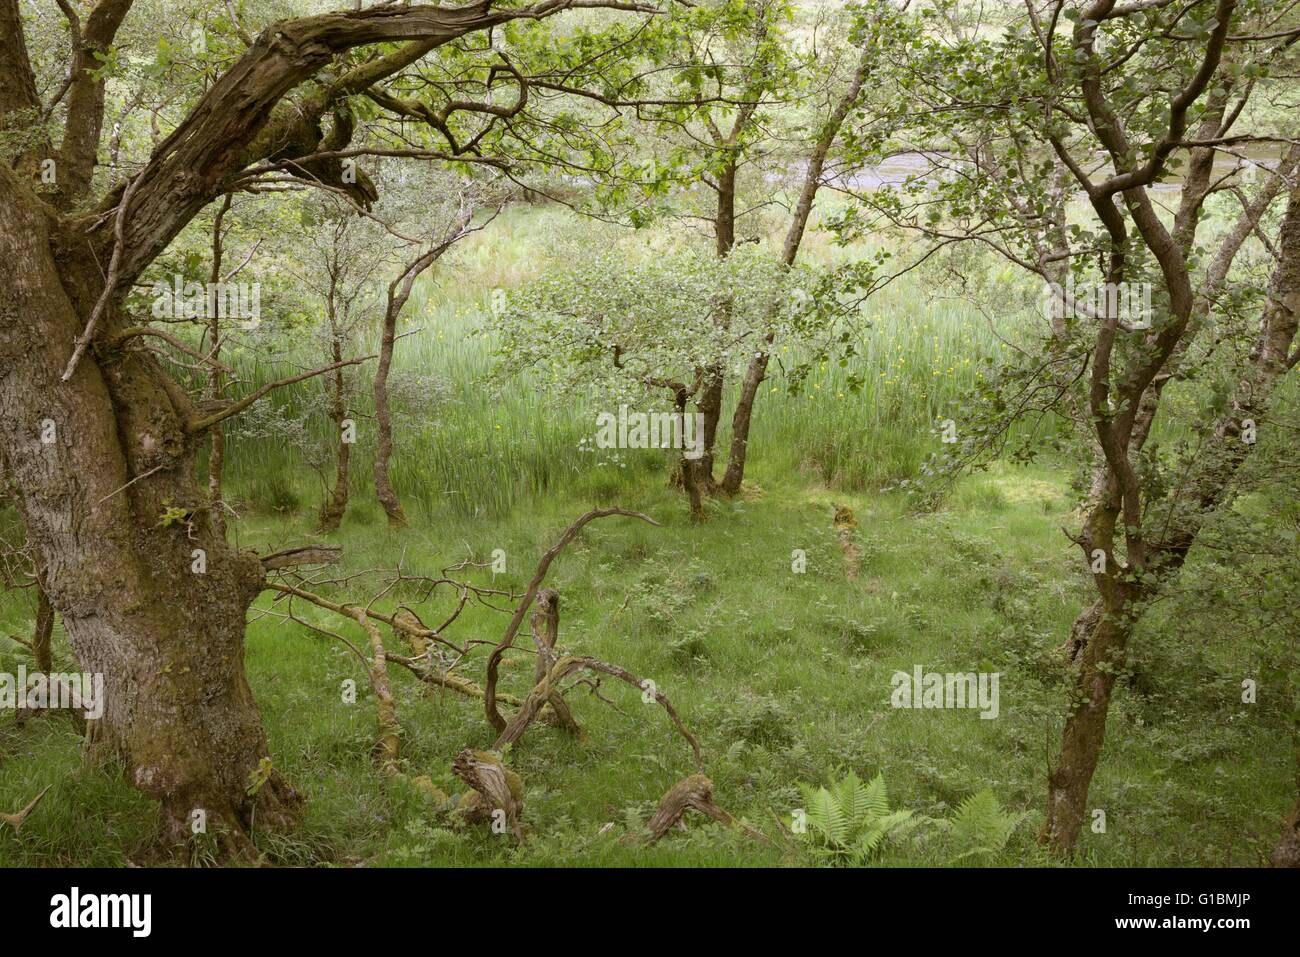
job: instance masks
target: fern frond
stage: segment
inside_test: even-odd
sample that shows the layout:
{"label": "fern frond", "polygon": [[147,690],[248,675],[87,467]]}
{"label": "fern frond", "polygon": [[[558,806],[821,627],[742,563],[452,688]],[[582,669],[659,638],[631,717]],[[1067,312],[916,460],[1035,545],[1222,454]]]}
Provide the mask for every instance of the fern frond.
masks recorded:
{"label": "fern frond", "polygon": [[1010,813],[1004,810],[991,790],[985,789],[969,796],[961,802],[945,825],[958,852],[949,863],[979,854],[996,854],[1005,847],[1015,829],[1026,815]]}
{"label": "fern frond", "polygon": [[867,788],[854,772],[850,771],[837,788],[840,805],[852,826],[857,828],[872,815],[872,809]]}
{"label": "fern frond", "polygon": [[882,773],[878,773],[865,788],[865,800],[871,816],[879,818],[889,814],[889,801],[885,784]]}
{"label": "fern frond", "polygon": [[842,848],[850,834],[850,826],[836,796],[822,786],[809,794],[807,817],[809,825],[818,832],[826,844],[833,848]]}

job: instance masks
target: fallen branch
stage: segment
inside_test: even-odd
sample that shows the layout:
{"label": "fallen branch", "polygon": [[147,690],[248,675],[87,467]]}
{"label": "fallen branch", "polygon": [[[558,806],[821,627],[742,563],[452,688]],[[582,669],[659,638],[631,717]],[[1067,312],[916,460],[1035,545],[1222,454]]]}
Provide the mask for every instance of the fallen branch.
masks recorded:
{"label": "fallen branch", "polygon": [[262,567],[269,571],[305,565],[334,564],[341,559],[343,550],[340,546],[322,545],[308,545],[275,552],[261,558]]}
{"label": "fallen branch", "polygon": [[[384,623],[395,629],[412,636],[435,641],[444,644],[461,654],[465,654],[465,649],[458,647],[435,630],[412,624],[399,616],[387,615],[377,611],[369,610],[364,613],[370,618]],[[298,597],[350,619],[355,619],[357,612],[362,610],[355,606],[334,602],[315,594],[281,582],[268,582],[263,586],[267,589]]]}
{"label": "fallen branch", "polygon": [[[423,664],[419,658],[414,658],[388,653],[386,659],[405,668],[422,681],[433,686],[442,687],[468,697],[480,699],[484,697],[484,690],[471,680],[447,671],[440,671],[430,666]],[[503,694],[498,696],[498,700],[514,707],[519,707],[523,704],[519,698]]]}
{"label": "fallen branch", "polygon": [[373,624],[364,610],[355,608],[353,618],[367,633],[371,641],[372,657],[367,666],[371,684],[377,699],[377,717],[379,728],[379,736],[375,751],[381,771],[390,775],[397,774],[399,770],[397,764],[400,752],[400,729],[397,719],[395,704],[391,694],[386,663],[386,655],[379,629]]}
{"label": "fallen branch", "polygon": [[[587,669],[610,675],[632,685],[643,692],[651,691],[651,685],[625,669],[588,656],[567,656],[558,660],[545,677],[530,693],[517,714],[502,730],[493,746],[496,751],[518,741],[563,679],[580,670]],[[684,724],[668,699],[656,688],[652,692],[655,699],[665,710],[677,729],[690,745],[697,768],[702,768],[702,756],[698,740]]]}
{"label": "fallen branch", "polygon": [[525,842],[521,821],[524,804],[524,794],[521,778],[507,767],[499,756],[488,752],[464,749],[455,757],[451,770],[474,791],[462,801],[456,812],[468,823],[476,823],[488,820],[497,821],[496,813],[503,815],[502,821],[510,830],[521,845]]}
{"label": "fallen branch", "polygon": [[511,647],[526,613],[537,595],[553,560],[577,535],[586,524],[598,518],[620,515],[639,519],[657,527],[661,524],[645,514],[616,507],[589,511],[573,522],[564,532],[556,543],[542,557],[524,595],[517,606],[501,640],[494,649],[488,661],[485,685],[485,710],[488,721],[499,734],[504,730],[507,723],[497,707],[496,687],[501,659],[507,649]]}
{"label": "fallen branch", "polygon": [[[661,839],[675,826],[680,825],[687,810],[695,810],[729,827],[739,829],[766,843],[771,843],[763,833],[737,820],[713,802],[713,785],[710,779],[701,772],[689,776],[670,788],[661,799],[658,809],[647,825],[649,836],[648,843],[654,843]],[[625,841],[635,840],[635,835],[628,835]]]}

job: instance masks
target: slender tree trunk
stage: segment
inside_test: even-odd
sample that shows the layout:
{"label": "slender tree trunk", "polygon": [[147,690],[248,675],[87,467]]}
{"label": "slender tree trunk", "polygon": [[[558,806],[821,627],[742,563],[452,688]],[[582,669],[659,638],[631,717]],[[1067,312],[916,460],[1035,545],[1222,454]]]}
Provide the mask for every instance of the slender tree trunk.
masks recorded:
{"label": "slender tree trunk", "polygon": [[1063,856],[1072,853],[1083,824],[1088,815],[1087,801],[1091,781],[1099,762],[1116,670],[1122,665],[1130,630],[1121,613],[1092,617],[1090,607],[1079,615],[1076,627],[1091,628],[1091,632],[1076,663],[1072,688],[1078,703],[1067,718],[1057,759],[1049,775],[1048,790],[1048,811],[1039,840]]}
{"label": "slender tree trunk", "polygon": [[387,516],[390,528],[398,528],[406,526],[408,522],[400,501],[391,483],[390,472],[390,461],[393,449],[392,425],[388,389],[388,378],[392,361],[396,331],[397,311],[392,308],[391,298],[385,314],[382,332],[381,348],[373,385],[373,392],[377,424],[377,441],[373,469],[377,497]]}
{"label": "slender tree trunk", "polygon": [[731,152],[719,176],[717,187],[718,198],[714,226],[716,255],[721,259],[725,259],[734,248],[736,240],[735,229],[736,217],[735,208],[737,177],[737,155]]}
{"label": "slender tree trunk", "polygon": [[393,447],[393,436],[388,384],[395,344],[397,322],[419,276],[437,261],[446,250],[474,230],[469,229],[475,207],[465,203],[451,229],[442,240],[411,261],[400,275],[391,282],[388,288],[382,329],[379,362],[373,385],[373,394],[378,425],[377,445],[373,469],[377,497],[385,511],[391,528],[404,527],[409,523],[391,482],[390,463]]}
{"label": "slender tree trunk", "polygon": [[[147,351],[123,346],[86,354],[67,383],[61,377],[104,281],[95,258],[76,251],[84,247],[80,232],[61,235],[43,207],[25,193],[8,170],[0,165],[0,335],[0,447],[11,471],[27,531],[46,564],[42,587],[61,616],[82,670],[103,675],[104,697],[96,747],[117,752],[133,785],[162,804],[163,839],[173,845],[189,840],[200,817],[236,854],[252,853],[246,832],[255,815],[259,828],[291,822],[297,797],[273,772],[257,790],[249,787],[251,776],[269,760],[261,720],[245,676],[243,647],[246,611],[261,589],[265,573],[255,555],[233,551],[200,519],[208,501],[194,478],[196,447],[203,438],[184,429],[193,407]],[[106,314],[105,335],[124,325],[121,315]]]}
{"label": "slender tree trunk", "polygon": [[[223,492],[222,488],[225,448],[224,432],[221,424],[217,423],[209,431],[209,478],[208,483],[210,506],[209,520],[214,534],[224,539],[226,532]],[[213,363],[209,365],[207,380],[207,398],[215,402],[223,397],[223,377],[219,366],[221,345],[221,306],[224,296],[209,297],[212,308],[208,331],[210,356]],[[223,243],[221,230],[225,214],[231,208],[232,198],[228,193],[214,218],[210,280],[214,285],[222,280]]]}
{"label": "slender tree trunk", "polygon": [[[346,385],[344,375],[344,369],[336,369],[332,377],[331,419],[335,423],[337,438],[336,473],[333,487],[322,504],[318,519],[319,528],[324,531],[333,531],[339,527],[348,504],[351,442],[346,441],[345,426],[347,415],[345,400]],[[342,344],[337,334],[332,337],[332,362],[342,362]]]}
{"label": "slender tree trunk", "polygon": [[724,494],[731,496],[738,494],[742,486],[746,464],[750,431],[755,403],[759,388],[765,379],[769,355],[764,348],[751,359],[742,382],[732,422],[732,435],[728,465],[720,487]]}
{"label": "slender tree trunk", "polygon": [[721,366],[713,366],[705,371],[697,406],[702,415],[703,455],[692,463],[692,471],[696,482],[706,495],[713,493],[717,487],[714,474],[715,448],[722,409],[725,374]]}
{"label": "slender tree trunk", "polygon": [[[725,385],[725,370],[721,364],[713,364],[703,370],[700,391],[696,404],[703,417],[703,454],[699,459],[684,466],[684,484],[687,492],[692,498],[692,515],[699,519],[703,514],[702,500],[697,508],[696,497],[713,493],[718,488],[714,473],[715,453],[718,428],[721,418]],[[733,151],[728,153],[716,185],[717,199],[714,222],[715,245],[717,257],[724,260],[735,247],[737,156],[733,147],[727,147]],[[725,305],[718,321],[725,326],[728,320],[728,311]],[[740,131],[741,123],[738,119],[736,131]],[[732,140],[739,133],[733,131]]]}
{"label": "slender tree trunk", "polygon": [[[1243,422],[1253,420],[1262,428],[1271,395],[1296,362],[1292,350],[1300,317],[1300,186],[1290,191],[1277,245],[1279,257],[1270,282],[1255,344],[1228,412],[1219,419],[1184,481],[1143,523],[1157,533],[1144,537],[1143,570],[1150,572],[1139,589],[1110,575],[1098,576],[1102,598],[1081,613],[1072,630],[1069,649],[1076,660],[1075,691],[1078,703],[1066,721],[1059,756],[1049,776],[1048,812],[1039,840],[1061,854],[1072,853],[1085,817],[1088,790],[1100,756],[1115,670],[1122,664],[1133,622],[1133,603],[1176,577],[1197,539],[1206,517],[1230,498],[1232,483],[1253,445],[1242,441]],[[1118,481],[1113,472],[1106,472],[1104,481],[1094,481],[1096,505],[1089,517],[1087,542],[1102,545],[1109,556],[1119,514]],[[1279,846],[1282,857],[1288,856],[1296,818],[1293,810]]]}
{"label": "slender tree trunk", "polygon": [[[796,260],[821,183],[827,157],[847,118],[859,99],[872,62],[873,49],[869,43],[863,50],[852,81],[823,126],[810,154],[799,196],[783,242],[782,259],[787,267],[792,267]],[[749,363],[733,415],[731,444],[728,465],[720,487],[724,494],[732,497],[740,491],[743,481],[754,407],[760,386],[765,379],[770,356],[768,350],[775,338],[770,332]]]}
{"label": "slender tree trunk", "polygon": [[[683,454],[676,459],[668,480],[668,488],[681,489],[687,495],[692,521],[701,522],[707,519],[704,503],[706,497],[711,491],[711,479],[703,464],[703,458],[694,461]],[[664,383],[674,389],[674,405],[676,413],[680,416],[685,416],[690,392],[683,383]],[[696,388],[700,385],[702,378],[697,381]]]}

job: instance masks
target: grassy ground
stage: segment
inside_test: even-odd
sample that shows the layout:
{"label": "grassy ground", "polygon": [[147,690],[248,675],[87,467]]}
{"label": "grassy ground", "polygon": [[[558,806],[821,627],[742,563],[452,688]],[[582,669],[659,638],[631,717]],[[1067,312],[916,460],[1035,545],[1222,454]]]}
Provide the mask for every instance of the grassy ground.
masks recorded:
{"label": "grassy ground", "polygon": [[[646,509],[665,523],[657,529],[617,517],[594,524],[557,562],[550,581],[563,595],[561,646],[571,652],[593,654],[655,680],[703,742],[708,771],[724,807],[773,833],[772,817],[802,805],[796,784],[883,771],[895,804],[939,817],[972,791],[989,786],[1008,808],[1031,812],[996,863],[1039,862],[1032,840],[1043,789],[1045,757],[1059,727],[1058,658],[1053,656],[1085,591],[1058,528],[1069,504],[1058,475],[1044,472],[1001,472],[965,483],[944,511],[917,517],[899,496],[840,494],[761,473],[746,500],[720,506],[704,528],[688,524],[680,499],[648,472],[624,489],[623,504]],[[526,784],[531,843],[521,851],[487,832],[451,829],[424,792],[402,781],[381,781],[367,757],[375,736],[375,712],[363,674],[347,649],[296,624],[263,615],[250,627],[247,663],[279,767],[310,797],[305,828],[288,838],[262,838],[267,852],[283,863],[466,864],[504,863],[771,864],[792,858],[781,842],[770,847],[701,825],[650,850],[623,846],[613,838],[647,817],[665,788],[692,770],[687,749],[658,709],[625,686],[603,688],[618,710],[577,689],[572,701],[590,740],[581,745],[550,726],[537,725],[510,756]],[[1114,865],[1259,863],[1287,797],[1286,749],[1279,731],[1250,719],[1219,722],[1210,745],[1201,709],[1194,716],[1154,705],[1171,690],[1135,678],[1120,695],[1092,802],[1107,811],[1107,833],[1084,833],[1081,862]],[[55,716],[0,731],[0,806],[14,808],[46,783],[56,785],[19,837],[0,832],[0,863],[121,865],[150,836],[154,812],[109,769],[82,768],[71,723]],[[505,548],[508,570],[496,583],[522,588],[540,552],[585,503],[552,500],[499,523],[476,521],[413,528],[396,540],[378,521],[347,520],[336,537],[348,547],[347,570],[381,566],[403,547],[412,574]],[[402,672],[394,677],[409,773],[456,792],[448,762],[457,749],[492,743],[479,701],[425,690]],[[889,707],[890,676],[919,664],[932,671],[1000,671],[1001,716],[985,721],[972,711],[907,711]],[[254,518],[242,527],[246,545],[268,545],[311,537],[302,516]],[[852,584],[830,519],[838,504],[856,509],[862,576]],[[1178,677],[1208,694],[1229,681],[1227,662],[1203,663]],[[505,619],[486,612],[469,615],[458,635],[494,640]],[[900,864],[938,861],[924,834],[885,859]],[[507,670],[506,691],[525,693],[533,659],[521,653]],[[339,688],[350,677],[361,689],[356,705],[343,705]],[[807,551],[807,573],[791,572],[793,548]],[[348,629],[302,606],[298,613],[329,628]]]}
{"label": "grassy ground", "polygon": [[[427,573],[504,549],[508,568],[495,585],[522,590],[539,556],[574,517],[594,505],[614,502],[652,514],[662,528],[614,517],[590,525],[553,566],[549,582],[562,596],[561,648],[609,660],[655,682],[701,739],[719,804],[773,836],[768,845],[698,821],[652,848],[623,845],[616,838],[646,820],[664,789],[692,770],[688,749],[658,708],[621,683],[601,686],[611,705],[578,688],[569,697],[589,740],[581,744],[548,725],[536,725],[508,757],[526,785],[527,848],[481,829],[454,829],[415,776],[451,793],[463,789],[449,771],[454,753],[493,741],[479,701],[426,690],[400,669],[393,672],[407,778],[384,781],[369,760],[376,733],[374,702],[357,661],[342,644],[277,616],[268,595],[259,603],[248,634],[248,668],[278,766],[308,797],[305,825],[290,837],[257,835],[272,861],[288,864],[469,865],[502,864],[779,864],[807,860],[774,823],[804,803],[798,785],[883,772],[895,805],[939,818],[982,787],[1024,818],[1004,851],[979,863],[1045,863],[1033,841],[1063,708],[1061,643],[1089,588],[1061,528],[1072,521],[1066,468],[997,469],[959,483],[937,511],[918,514],[885,483],[909,475],[938,441],[931,431],[941,405],[967,385],[994,339],[973,315],[923,300],[905,283],[871,303],[873,326],[860,360],[872,384],[867,395],[849,395],[832,365],[803,397],[766,393],[758,413],[748,489],[742,499],[713,503],[707,525],[689,524],[682,495],[665,487],[665,461],[654,453],[629,453],[620,465],[597,466],[576,445],[592,428],[588,409],[558,408],[522,382],[498,392],[482,387],[491,363],[482,320],[490,289],[522,280],[539,265],[518,254],[551,228],[536,215],[513,223],[510,243],[465,249],[456,277],[422,290],[411,315],[427,332],[403,342],[400,368],[429,377],[423,395],[436,420],[399,429],[396,478],[415,522],[399,536],[389,532],[368,488],[368,449],[361,445],[353,507],[333,540],[345,546],[344,572],[392,566],[399,556],[410,573]],[[1244,708],[1233,691],[1252,662],[1240,648],[1182,649],[1175,623],[1155,617],[1138,634],[1133,671],[1120,684],[1091,806],[1106,811],[1105,833],[1084,832],[1079,863],[1108,865],[1259,864],[1290,799],[1290,760],[1281,715]],[[110,768],[82,767],[72,723],[57,714],[20,725],[0,716],[0,809],[14,810],[47,784],[54,787],[19,836],[0,828],[0,864],[122,865],[152,838],[155,811]],[[241,545],[264,550],[312,540],[319,485],[294,443],[251,432],[232,436],[230,490],[241,517],[231,531]],[[891,675],[917,665],[933,672],[1000,672],[1000,717],[982,721],[977,712],[891,709]],[[923,828],[881,860],[898,864],[940,863],[946,856],[934,830]],[[861,576],[851,582],[832,518],[839,505],[855,511]],[[496,641],[506,619],[473,609],[458,622],[455,638]],[[0,633],[29,631],[33,612],[26,595],[0,595]],[[504,691],[526,693],[534,659],[523,651],[507,660]],[[356,629],[300,603],[296,614],[358,640]],[[311,412],[320,395],[304,388],[277,398],[283,409]],[[30,663],[20,646],[0,641],[0,671]],[[380,590],[371,580],[331,593],[362,600]],[[358,703],[342,703],[344,680],[357,681]],[[793,550],[806,550],[806,573],[792,572]],[[58,633],[57,658],[72,668],[65,635]],[[482,682],[482,651],[466,675]],[[249,376],[269,374],[241,356]],[[320,435],[320,415],[305,420]]]}

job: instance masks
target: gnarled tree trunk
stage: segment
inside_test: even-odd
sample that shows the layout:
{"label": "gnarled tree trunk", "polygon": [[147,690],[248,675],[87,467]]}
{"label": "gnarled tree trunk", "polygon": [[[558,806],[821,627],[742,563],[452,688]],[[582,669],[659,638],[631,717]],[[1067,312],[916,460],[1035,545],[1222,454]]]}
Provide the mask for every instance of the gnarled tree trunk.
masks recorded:
{"label": "gnarled tree trunk", "polygon": [[[1177,576],[1197,539],[1206,517],[1231,499],[1233,481],[1253,446],[1242,439],[1243,423],[1252,419],[1259,428],[1267,416],[1269,401],[1278,384],[1297,362],[1292,352],[1300,318],[1300,187],[1291,188],[1278,239],[1278,260],[1269,285],[1255,344],[1228,412],[1219,418],[1179,489],[1144,523],[1153,534],[1144,536],[1142,560],[1149,573],[1138,585],[1107,573],[1099,576],[1100,601],[1081,612],[1070,637],[1070,652],[1077,659],[1076,704],[1066,723],[1059,755],[1049,778],[1048,813],[1039,839],[1062,855],[1073,850],[1085,815],[1088,790],[1100,756],[1115,669],[1122,664],[1137,602]],[[1120,513],[1117,476],[1109,470],[1100,497],[1089,519],[1085,546],[1101,545],[1109,558]],[[1284,857],[1294,815],[1293,811],[1279,846]]]}
{"label": "gnarled tree trunk", "polygon": [[204,810],[210,830],[225,821],[227,839],[240,850],[249,850],[245,833],[256,808],[258,825],[270,826],[290,818],[295,795],[275,776],[250,796],[250,778],[268,757],[266,736],[243,670],[245,612],[262,587],[264,571],[254,555],[232,551],[201,518],[207,502],[193,475],[198,437],[185,431],[184,401],[148,352],[117,348],[86,354],[67,383],[60,380],[84,320],[101,292],[102,279],[93,257],[78,254],[78,235],[58,232],[57,220],[0,165],[0,283],[8,292],[0,305],[0,436],[28,533],[44,561],[43,588],[61,615],[82,670],[104,675],[104,712],[98,724],[97,743],[122,755],[132,784],[162,803],[165,840],[177,844],[190,838],[192,811]]}

